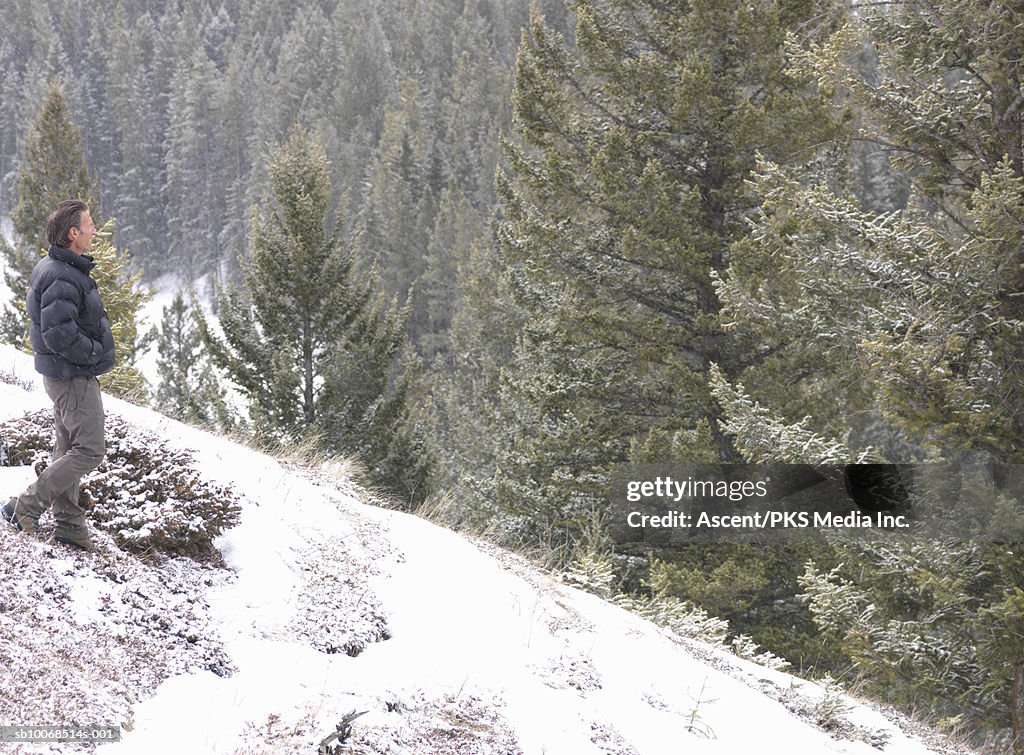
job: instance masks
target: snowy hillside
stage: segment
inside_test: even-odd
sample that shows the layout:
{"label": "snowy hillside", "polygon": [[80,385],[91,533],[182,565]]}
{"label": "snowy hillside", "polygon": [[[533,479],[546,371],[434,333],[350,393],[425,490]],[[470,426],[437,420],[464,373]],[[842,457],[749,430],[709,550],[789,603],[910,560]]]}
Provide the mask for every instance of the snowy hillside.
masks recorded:
{"label": "snowy hillside", "polygon": [[[747,662],[701,643],[675,640],[653,625],[545,575],[518,559],[406,514],[361,502],[361,493],[331,470],[310,472],[106,396],[107,413],[195,453],[203,477],[234,489],[242,503],[241,522],[216,541],[225,566],[200,565],[183,558],[150,565],[118,550],[109,534],[96,533],[101,552],[87,556],[0,527],[0,674],[0,723],[10,725],[114,725],[123,727],[123,741],[97,749],[106,755],[172,753],[314,753],[348,712],[363,712],[336,752],[373,753],[889,753],[895,755],[936,752],[873,709],[827,695],[816,685]],[[0,383],[0,421],[49,406],[26,356],[0,348],[0,374],[16,375],[20,384]],[[2,467],[0,497],[6,500],[33,479],[31,467]],[[93,746],[0,744],[1,752],[90,752]]]}

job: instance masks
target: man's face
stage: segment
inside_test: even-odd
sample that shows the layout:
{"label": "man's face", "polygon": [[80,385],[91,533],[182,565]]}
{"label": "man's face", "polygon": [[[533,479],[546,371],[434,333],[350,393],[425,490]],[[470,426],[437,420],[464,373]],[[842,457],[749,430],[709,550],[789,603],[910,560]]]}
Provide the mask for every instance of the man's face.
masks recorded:
{"label": "man's face", "polygon": [[68,233],[70,250],[80,255],[88,251],[91,247],[92,241],[97,232],[97,230],[93,223],[90,213],[86,210],[80,214],[79,224],[77,228],[71,228]]}

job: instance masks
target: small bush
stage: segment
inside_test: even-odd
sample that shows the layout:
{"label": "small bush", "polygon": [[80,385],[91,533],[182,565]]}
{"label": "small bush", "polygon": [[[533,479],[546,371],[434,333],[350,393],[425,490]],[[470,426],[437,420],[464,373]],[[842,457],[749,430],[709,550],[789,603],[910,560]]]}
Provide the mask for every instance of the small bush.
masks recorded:
{"label": "small bush", "polygon": [[45,466],[54,444],[53,418],[41,412],[37,412],[18,419],[0,424],[0,466],[21,466],[32,465],[39,474]]}
{"label": "small bush", "polygon": [[843,688],[827,673],[821,683],[824,689],[824,693],[814,706],[814,716],[816,724],[827,731],[837,731],[848,725],[844,717],[852,710],[843,693]]}
{"label": "small bush", "polygon": [[[95,525],[111,534],[120,548],[135,553],[161,552],[206,561],[220,559],[212,541],[215,537],[238,522],[240,507],[236,494],[228,488],[216,486],[202,479],[192,465],[194,460],[191,452],[170,448],[161,438],[131,426],[119,417],[106,416],[106,456],[98,468],[82,479],[80,502]],[[49,412],[39,411],[0,425],[0,466],[34,464],[38,474],[48,462],[47,455],[54,443],[53,420]]]}
{"label": "small bush", "polygon": [[18,387],[31,392],[35,387],[32,381],[18,376],[13,371],[5,370],[0,370],[0,382]]}

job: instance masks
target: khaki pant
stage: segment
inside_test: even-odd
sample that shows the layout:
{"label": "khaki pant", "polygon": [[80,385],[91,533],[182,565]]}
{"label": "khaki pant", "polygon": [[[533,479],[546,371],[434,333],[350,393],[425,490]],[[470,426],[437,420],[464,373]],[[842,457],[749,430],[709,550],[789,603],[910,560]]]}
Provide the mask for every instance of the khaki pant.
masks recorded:
{"label": "khaki pant", "polygon": [[105,455],[104,418],[99,382],[94,378],[78,377],[66,380],[61,380],[44,377],[45,390],[54,403],[56,443],[51,463],[28,489],[17,498],[16,509],[19,514],[27,514],[37,520],[44,511],[51,507],[57,524],[56,535],[87,535],[84,513],[78,503],[80,478],[97,467]]}

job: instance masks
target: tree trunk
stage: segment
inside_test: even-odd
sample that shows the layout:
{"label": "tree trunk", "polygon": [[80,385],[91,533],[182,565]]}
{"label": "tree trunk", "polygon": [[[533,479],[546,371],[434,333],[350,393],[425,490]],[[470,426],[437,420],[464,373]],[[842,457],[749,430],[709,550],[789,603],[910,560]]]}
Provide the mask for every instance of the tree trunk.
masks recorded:
{"label": "tree trunk", "polygon": [[1024,663],[1018,663],[1015,668],[1011,704],[1013,744],[1013,755],[1024,755]]}
{"label": "tree trunk", "polygon": [[302,344],[304,393],[303,397],[304,419],[307,430],[312,426],[315,418],[314,409],[314,380],[312,334],[312,325],[308,316],[303,323],[303,337]]}

